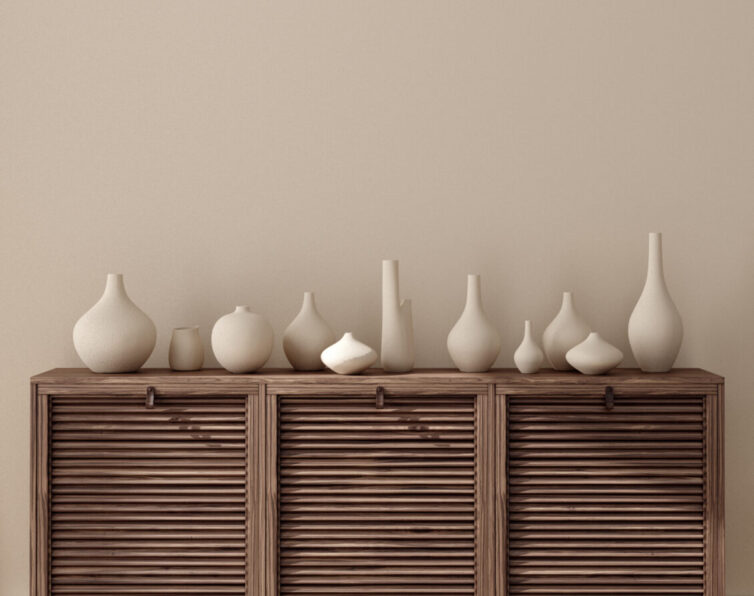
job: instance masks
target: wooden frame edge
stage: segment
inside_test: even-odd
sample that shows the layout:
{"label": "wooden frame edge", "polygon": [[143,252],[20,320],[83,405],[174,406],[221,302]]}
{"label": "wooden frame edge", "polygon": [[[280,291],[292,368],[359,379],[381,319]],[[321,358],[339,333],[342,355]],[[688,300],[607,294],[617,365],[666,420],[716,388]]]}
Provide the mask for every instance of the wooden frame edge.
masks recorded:
{"label": "wooden frame edge", "polygon": [[724,384],[720,383],[716,392],[707,395],[705,412],[706,418],[705,450],[706,454],[705,469],[706,482],[705,493],[705,522],[706,526],[705,573],[705,595],[710,596],[725,596],[725,496],[724,457]]}
{"label": "wooden frame edge", "polygon": [[30,476],[30,596],[45,596],[50,593],[49,560],[50,555],[49,506],[49,412],[48,395],[39,393],[37,383],[31,383],[30,423],[31,429]]}

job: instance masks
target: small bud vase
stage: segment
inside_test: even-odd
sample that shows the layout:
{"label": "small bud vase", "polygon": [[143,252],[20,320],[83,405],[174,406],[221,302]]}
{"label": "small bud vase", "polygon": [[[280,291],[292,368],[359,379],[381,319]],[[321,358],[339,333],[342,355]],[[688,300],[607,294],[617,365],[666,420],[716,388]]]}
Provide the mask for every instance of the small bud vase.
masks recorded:
{"label": "small bud vase", "polygon": [[327,348],[322,352],[321,357],[322,362],[329,368],[338,374],[346,375],[357,374],[363,372],[375,363],[378,357],[376,352],[369,346],[357,340],[351,332],[346,332],[340,340]]}
{"label": "small bud vase", "polygon": [[662,250],[662,237],[660,233],[650,233],[647,275],[643,290],[629,319],[628,330],[629,342],[634,356],[640,368],[645,372],[667,372],[672,368],[680,349],[683,337],[683,324],[677,308],[670,295],[665,281]]}
{"label": "small bud vase", "polygon": [[533,338],[531,324],[530,320],[526,320],[524,328],[524,337],[522,342],[514,353],[514,362],[519,371],[524,374],[530,374],[538,372],[541,367],[544,360],[544,354],[542,350]]}
{"label": "small bud vase", "polygon": [[481,280],[479,275],[468,275],[466,304],[461,316],[449,333],[447,340],[447,348],[451,358],[458,369],[463,372],[483,372],[489,370],[495,361],[499,353],[501,345],[500,335],[491,323],[484,310],[481,297]]}
{"label": "small bud vase", "polygon": [[566,355],[567,361],[578,371],[587,375],[600,375],[608,372],[620,364],[623,359],[623,353],[617,348],[600,337],[598,333],[592,332],[585,340],[569,350]]}

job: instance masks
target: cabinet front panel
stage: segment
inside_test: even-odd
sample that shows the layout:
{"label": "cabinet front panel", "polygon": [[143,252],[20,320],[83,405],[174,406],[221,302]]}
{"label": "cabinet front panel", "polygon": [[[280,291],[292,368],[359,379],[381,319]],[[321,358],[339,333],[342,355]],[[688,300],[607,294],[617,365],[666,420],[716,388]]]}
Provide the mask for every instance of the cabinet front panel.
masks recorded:
{"label": "cabinet front panel", "polygon": [[570,594],[700,594],[704,593],[705,499],[704,437],[705,416],[704,397],[674,396],[616,396],[614,409],[608,410],[602,397],[519,397],[509,396],[508,401],[508,550],[509,594],[565,595]]}
{"label": "cabinet front panel", "polygon": [[383,408],[377,409],[374,396],[279,396],[279,585],[281,594],[399,594],[466,595],[475,594],[476,414],[475,396],[444,396],[418,397],[386,395]]}
{"label": "cabinet front panel", "polygon": [[247,493],[246,456],[246,397],[159,397],[154,409],[145,409],[144,398],[114,397],[50,397],[50,513],[51,517],[50,586],[51,594],[203,594],[245,594],[246,584],[246,497]]}

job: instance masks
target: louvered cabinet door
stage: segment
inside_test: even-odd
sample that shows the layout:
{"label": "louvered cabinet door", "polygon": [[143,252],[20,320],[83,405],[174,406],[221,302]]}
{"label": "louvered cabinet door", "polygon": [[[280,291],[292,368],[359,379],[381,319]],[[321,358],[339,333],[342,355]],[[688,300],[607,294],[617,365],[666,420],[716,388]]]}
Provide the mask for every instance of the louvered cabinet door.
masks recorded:
{"label": "louvered cabinet door", "polygon": [[485,533],[492,525],[482,500],[487,484],[479,478],[487,472],[478,470],[480,452],[491,437],[480,425],[482,406],[475,395],[415,395],[388,390],[383,407],[376,407],[375,395],[328,394],[278,397],[279,469],[279,551],[278,572],[279,592],[283,595],[430,594],[434,596],[492,594],[493,587],[480,587],[489,569],[480,571],[480,523]]}
{"label": "louvered cabinet door", "polygon": [[508,587],[510,596],[529,594],[560,596],[567,594],[705,594],[705,585],[705,430],[707,423],[704,396],[674,395],[634,395],[617,393],[614,407],[608,410],[603,396],[511,396],[507,397],[508,535]]}
{"label": "louvered cabinet door", "polygon": [[54,595],[180,594],[246,594],[247,398],[214,396],[159,397],[153,409],[146,409],[144,397],[93,396],[83,397],[50,396],[49,518],[49,592]]}

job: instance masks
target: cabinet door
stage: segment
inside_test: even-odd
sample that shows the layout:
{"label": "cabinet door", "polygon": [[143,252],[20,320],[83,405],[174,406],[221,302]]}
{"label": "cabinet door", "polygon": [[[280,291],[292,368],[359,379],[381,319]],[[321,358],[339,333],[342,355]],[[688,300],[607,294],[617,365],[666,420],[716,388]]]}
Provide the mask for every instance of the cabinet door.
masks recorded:
{"label": "cabinet door", "polygon": [[49,468],[50,513],[49,579],[47,588],[40,586],[40,593],[92,595],[139,594],[244,594],[246,590],[247,397],[194,396],[190,397],[158,397],[153,409],[146,409],[144,397],[110,396],[75,397],[49,396],[50,447]]}
{"label": "cabinet door", "polygon": [[375,394],[363,395],[336,392],[320,395],[280,395],[278,399],[279,463],[279,553],[278,578],[280,594],[398,594],[402,595],[491,594],[495,591],[486,578],[493,573],[492,564],[480,561],[481,542],[489,553],[492,548],[492,516],[484,493],[489,485],[485,479],[493,470],[480,469],[480,453],[492,436],[485,425],[495,417],[483,417],[482,409],[495,401],[485,395],[418,395],[387,388],[383,408],[376,405]]}
{"label": "cabinet door", "polygon": [[557,596],[568,594],[704,594],[705,586],[705,402],[704,396],[664,395],[623,395],[618,391],[613,409],[608,409],[603,396],[509,396],[507,400],[508,452],[508,555],[509,595],[535,594]]}

